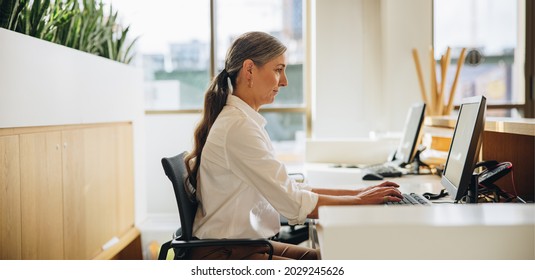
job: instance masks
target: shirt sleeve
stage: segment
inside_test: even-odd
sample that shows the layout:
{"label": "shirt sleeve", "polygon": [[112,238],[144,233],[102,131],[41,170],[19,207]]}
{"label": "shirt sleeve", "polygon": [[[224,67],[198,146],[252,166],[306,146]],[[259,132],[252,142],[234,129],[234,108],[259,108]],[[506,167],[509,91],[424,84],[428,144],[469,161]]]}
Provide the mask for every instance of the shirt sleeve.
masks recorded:
{"label": "shirt sleeve", "polygon": [[227,135],[226,148],[228,163],[229,167],[238,177],[248,184],[256,188],[273,207],[282,215],[287,218],[290,224],[301,224],[305,222],[307,217],[313,210],[316,206],[318,199],[318,195],[308,190],[301,188],[304,186],[297,183],[288,176],[285,166],[280,161],[276,160],[270,148],[269,138],[264,134],[262,129],[255,123],[244,119],[230,126]]}

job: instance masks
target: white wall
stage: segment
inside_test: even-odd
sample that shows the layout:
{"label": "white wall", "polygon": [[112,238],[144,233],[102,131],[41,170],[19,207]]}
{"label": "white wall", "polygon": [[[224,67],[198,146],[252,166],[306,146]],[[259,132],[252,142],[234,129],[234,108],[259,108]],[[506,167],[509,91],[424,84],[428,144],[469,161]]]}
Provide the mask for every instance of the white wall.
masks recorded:
{"label": "white wall", "polygon": [[200,118],[200,114],[187,114],[183,115],[163,114],[157,114],[153,115],[146,115],[145,119],[147,136],[146,139],[146,149],[147,155],[146,160],[148,184],[147,201],[147,211],[152,216],[172,215],[174,217],[178,218],[178,212],[175,198],[171,183],[164,173],[161,163],[161,158],[174,156],[184,151],[191,151],[193,142],[193,134],[194,128]]}
{"label": "white wall", "polygon": [[166,176],[160,161],[164,157],[170,157],[178,154],[186,150],[191,152],[193,141],[193,134],[194,128],[200,118],[200,114],[182,114],[178,115],[172,114],[150,114],[145,116],[146,130],[146,144],[145,149],[147,154],[145,163],[147,176],[146,207],[146,219],[138,225],[141,232],[142,246],[145,256],[148,257],[148,248],[153,241],[161,244],[171,239],[172,233],[179,227],[180,223],[176,201],[171,181]]}
{"label": "white wall", "polygon": [[[315,11],[315,39],[312,43],[316,47],[314,68],[316,78],[313,85],[315,89],[315,109],[313,113],[313,136],[319,138],[360,136],[367,131],[368,126],[363,120],[368,116],[375,120],[379,115],[368,109],[375,107],[379,103],[380,91],[380,85],[372,75],[367,74],[378,73],[380,60],[373,63],[365,64],[370,58],[364,59],[367,55],[379,58],[379,55],[373,55],[376,51],[370,48],[365,38],[368,34],[371,42],[376,42],[380,36],[376,37],[365,31],[365,19],[371,14],[379,14],[374,11],[365,11],[367,1],[357,0],[347,0],[327,1],[317,0]],[[371,76],[373,81],[365,82]]]}
{"label": "white wall", "polygon": [[313,112],[313,138],[324,138],[367,137],[370,131],[401,131],[409,106],[420,99],[417,77],[411,53],[412,48],[419,48],[422,66],[429,64],[423,54],[432,43],[432,0],[406,0],[402,1],[390,0],[339,0],[333,1],[317,0],[313,2],[316,21],[312,23],[314,32],[312,44],[315,44],[315,54],[313,54],[313,70],[316,103]]}
{"label": "white wall", "polygon": [[387,129],[393,130],[403,126],[408,108],[413,102],[422,101],[414,62],[412,56],[412,49],[417,48],[428,93],[430,89],[429,76],[430,68],[429,49],[432,44],[432,0],[382,0],[381,11],[382,37],[383,76],[383,83],[384,104],[386,108]]}
{"label": "white wall", "polygon": [[101,57],[4,29],[0,29],[0,127],[17,127],[51,125],[80,124],[121,121],[130,121],[138,115],[143,114],[142,71],[133,67]]}

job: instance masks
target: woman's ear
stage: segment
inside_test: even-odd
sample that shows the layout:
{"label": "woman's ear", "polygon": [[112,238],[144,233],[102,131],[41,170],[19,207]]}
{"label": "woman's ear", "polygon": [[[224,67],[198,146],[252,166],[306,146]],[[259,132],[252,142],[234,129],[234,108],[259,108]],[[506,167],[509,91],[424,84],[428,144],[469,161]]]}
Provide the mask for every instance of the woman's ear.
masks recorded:
{"label": "woman's ear", "polygon": [[243,63],[242,68],[245,70],[247,79],[251,79],[252,77],[253,68],[254,66],[254,62],[250,59],[246,59]]}

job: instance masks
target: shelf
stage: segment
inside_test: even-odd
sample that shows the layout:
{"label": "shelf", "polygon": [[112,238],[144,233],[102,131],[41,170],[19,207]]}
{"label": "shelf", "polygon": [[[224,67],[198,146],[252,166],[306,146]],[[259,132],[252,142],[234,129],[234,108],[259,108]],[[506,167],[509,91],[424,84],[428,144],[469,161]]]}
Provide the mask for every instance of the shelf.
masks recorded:
{"label": "shelf", "polygon": [[[514,118],[509,118],[487,117],[485,125],[485,131],[516,134],[523,135],[531,136],[535,136],[535,119],[528,119],[524,118],[520,119]],[[424,124],[429,127],[448,128],[453,129],[455,126],[457,118],[456,116],[439,116],[437,117],[426,117]]]}
{"label": "shelf", "polygon": [[485,131],[516,134],[523,135],[531,136],[535,136],[535,119],[522,119],[500,118],[488,118],[485,127]]}
{"label": "shelf", "polygon": [[106,250],[104,250],[93,259],[96,260],[108,260],[112,259],[124,249],[130,245],[132,243],[139,237],[140,237],[140,232],[136,227],[132,227],[131,229],[122,236],[120,237],[118,242]]}

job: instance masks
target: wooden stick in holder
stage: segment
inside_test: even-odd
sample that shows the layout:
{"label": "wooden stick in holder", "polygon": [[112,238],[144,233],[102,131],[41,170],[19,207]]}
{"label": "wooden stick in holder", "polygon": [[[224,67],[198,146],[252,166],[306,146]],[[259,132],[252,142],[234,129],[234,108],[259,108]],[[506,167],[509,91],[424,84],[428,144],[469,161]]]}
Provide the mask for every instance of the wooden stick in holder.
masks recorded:
{"label": "wooden stick in holder", "polygon": [[457,67],[456,72],[453,83],[451,88],[448,102],[444,112],[445,114],[449,114],[451,112],[453,105],[454,96],[456,91],[456,87],[457,85],[460,72],[464,63],[465,58],[466,54],[466,48],[463,48],[461,52],[460,56],[457,62]]}
{"label": "wooden stick in holder", "polygon": [[443,101],[444,97],[445,88],[446,80],[446,75],[449,67],[450,61],[451,48],[449,46],[446,51],[446,54],[442,57],[441,62],[441,78],[440,89],[438,97],[438,101],[436,106],[436,112],[438,115],[442,115],[445,106]]}
{"label": "wooden stick in holder", "polygon": [[416,68],[422,98],[423,102],[427,104],[428,103],[423,76],[421,66],[417,49],[413,48],[412,50],[413,58]]}
{"label": "wooden stick in holder", "polygon": [[436,115],[436,112],[437,113],[435,109],[437,106],[437,101],[438,103],[437,96],[438,98],[436,75],[436,62],[434,58],[434,48],[430,46],[429,56],[430,60],[431,80],[431,93],[430,91],[431,99],[431,103],[429,107],[431,109],[430,111],[430,115]]}

